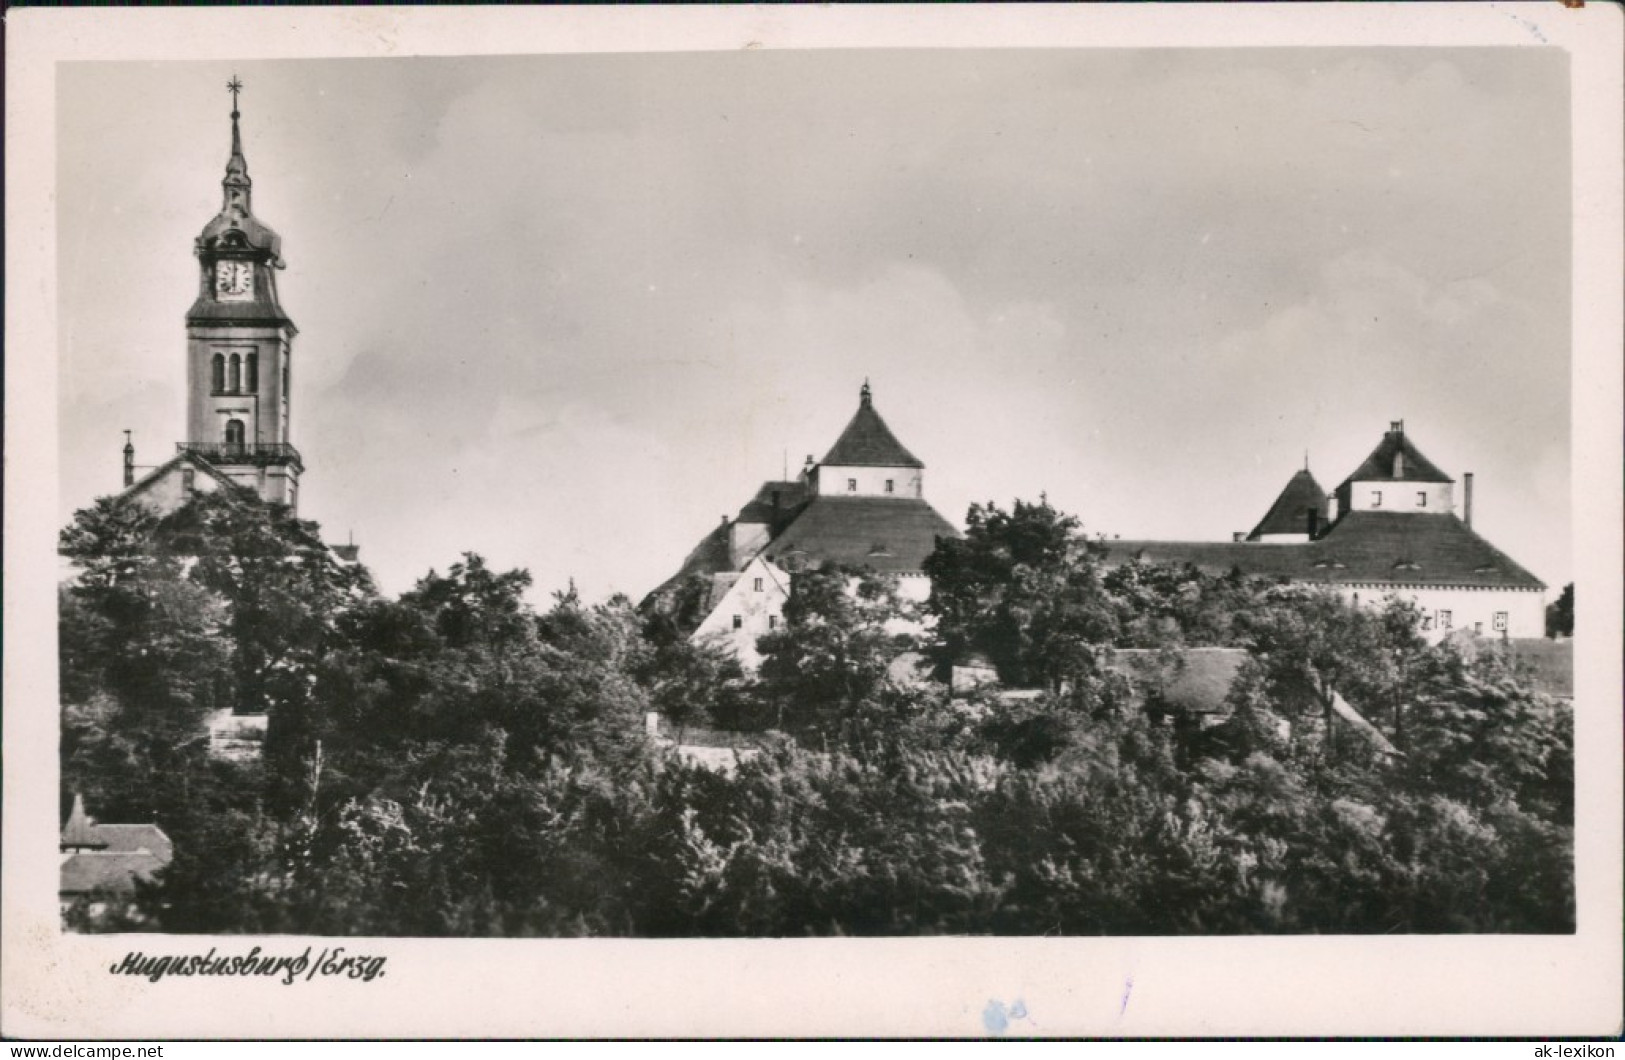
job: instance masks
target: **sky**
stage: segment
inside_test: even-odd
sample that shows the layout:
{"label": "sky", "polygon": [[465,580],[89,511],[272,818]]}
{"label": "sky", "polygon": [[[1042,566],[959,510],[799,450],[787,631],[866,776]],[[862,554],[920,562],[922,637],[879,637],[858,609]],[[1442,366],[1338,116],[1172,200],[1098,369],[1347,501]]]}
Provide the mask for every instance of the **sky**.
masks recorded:
{"label": "sky", "polygon": [[119,487],[123,430],[133,430],[139,465],[165,460],[185,431],[185,314],[198,284],[192,240],[217,210],[229,145],[230,77],[243,79],[242,130],[257,216],[283,236],[282,304],[297,324],[291,436],[305,458],[300,505],[333,542],[353,537],[384,591],[395,594],[468,552],[533,573],[538,602],[574,581],[586,598],[647,593],[762,482],[826,452],[854,411],[865,378],[894,434],[926,464],[926,498],[960,526],[969,503],[1047,497],[1095,535],[1220,540],[1253,527],[1304,459],[1328,490],[1355,468],[1396,418],[1427,457],[1456,478],[1475,472],[1474,527],[1556,589],[1570,579],[1570,159],[1567,55],[1557,48],[1081,49],[797,51],[210,62],[71,62],[58,66],[57,278],[60,456],[58,519]]}

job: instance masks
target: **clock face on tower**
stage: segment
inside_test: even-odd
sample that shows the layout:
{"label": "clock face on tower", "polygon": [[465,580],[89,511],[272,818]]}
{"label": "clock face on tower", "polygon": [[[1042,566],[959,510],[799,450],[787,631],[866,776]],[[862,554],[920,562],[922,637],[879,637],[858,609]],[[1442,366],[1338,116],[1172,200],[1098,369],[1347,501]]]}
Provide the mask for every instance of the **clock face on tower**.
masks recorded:
{"label": "clock face on tower", "polygon": [[215,268],[215,293],[220,300],[240,300],[252,297],[253,277],[253,269],[250,263],[238,261],[218,261]]}

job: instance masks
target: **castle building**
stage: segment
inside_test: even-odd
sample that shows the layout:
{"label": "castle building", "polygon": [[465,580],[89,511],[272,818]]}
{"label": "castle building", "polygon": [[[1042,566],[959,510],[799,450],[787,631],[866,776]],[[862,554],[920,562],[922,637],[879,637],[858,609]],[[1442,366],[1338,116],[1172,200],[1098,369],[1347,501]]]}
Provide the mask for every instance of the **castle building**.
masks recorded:
{"label": "castle building", "polygon": [[1437,640],[1458,629],[1507,638],[1541,638],[1544,633],[1544,583],[1477,533],[1472,524],[1472,475],[1465,475],[1461,508],[1458,516],[1453,480],[1425,457],[1396,420],[1369,456],[1332,493],[1324,493],[1307,468],[1296,472],[1256,528],[1230,542],[1109,541],[1108,563],[1190,564],[1207,572],[1241,574],[1329,586],[1354,603],[1376,604],[1391,596],[1411,601],[1421,610],[1424,632]]}
{"label": "castle building", "polygon": [[960,532],[924,500],[924,464],[900,443],[875,408],[870,385],[864,382],[857,411],[820,462],[810,457],[795,480],[766,481],[731,520],[727,517],[690,552],[678,572],[645,598],[643,610],[664,615],[691,638],[725,642],[747,667],[759,663],[756,640],[779,627],[794,574],[829,563],[896,576],[901,597],[923,601],[931,587],[921,568],[940,537],[958,537]]}
{"label": "castle building", "polygon": [[252,184],[242,146],[236,95],[242,84],[234,79],[229,86],[232,91],[231,150],[222,182],[222,205],[194,242],[199,290],[187,316],[187,428],[176,454],[137,480],[134,447],[127,438],[124,450],[124,491],[119,495],[166,511],[180,506],[193,491],[210,492],[233,485],[249,489],[267,501],[297,507],[302,460],[290,437],[292,346],[297,330],[277,298],[276,272],[284,267],[279,236],[252,213]]}

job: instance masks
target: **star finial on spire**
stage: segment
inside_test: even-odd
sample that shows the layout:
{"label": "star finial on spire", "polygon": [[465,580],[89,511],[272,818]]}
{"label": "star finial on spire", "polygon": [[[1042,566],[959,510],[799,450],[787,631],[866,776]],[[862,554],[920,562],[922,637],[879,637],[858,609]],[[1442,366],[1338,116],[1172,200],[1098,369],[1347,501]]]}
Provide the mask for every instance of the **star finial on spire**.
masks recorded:
{"label": "star finial on spire", "polygon": [[226,86],[233,96],[233,109],[232,118],[238,118],[238,95],[244,86],[240,79],[234,75]]}

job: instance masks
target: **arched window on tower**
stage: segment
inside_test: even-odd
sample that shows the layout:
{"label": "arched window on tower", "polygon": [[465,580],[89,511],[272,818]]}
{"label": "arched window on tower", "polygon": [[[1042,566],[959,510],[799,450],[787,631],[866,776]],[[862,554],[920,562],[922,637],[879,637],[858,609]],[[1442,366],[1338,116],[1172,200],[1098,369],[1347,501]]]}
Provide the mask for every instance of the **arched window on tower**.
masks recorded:
{"label": "arched window on tower", "polygon": [[228,389],[232,392],[238,392],[241,388],[241,357],[235,353],[230,356],[229,364]]}
{"label": "arched window on tower", "polygon": [[240,451],[244,447],[245,437],[245,430],[244,423],[240,420],[233,418],[227,421],[225,427],[225,443],[228,449]]}
{"label": "arched window on tower", "polygon": [[217,352],[212,359],[212,390],[219,393],[225,389],[225,357]]}
{"label": "arched window on tower", "polygon": [[250,393],[257,393],[258,387],[258,360],[257,353],[250,352],[245,357],[245,390]]}

